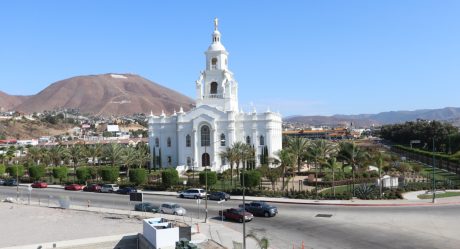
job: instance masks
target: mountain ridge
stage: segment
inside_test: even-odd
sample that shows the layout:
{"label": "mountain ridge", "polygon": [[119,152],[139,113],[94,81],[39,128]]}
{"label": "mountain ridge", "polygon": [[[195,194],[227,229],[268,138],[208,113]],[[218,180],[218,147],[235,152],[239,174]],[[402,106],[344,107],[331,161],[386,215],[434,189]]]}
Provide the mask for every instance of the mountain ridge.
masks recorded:
{"label": "mountain ridge", "polygon": [[51,84],[35,95],[27,96],[27,98],[14,98],[15,96],[5,94],[5,103],[0,103],[0,106],[4,106],[25,113],[42,112],[46,110],[53,110],[57,108],[72,108],[79,109],[81,113],[86,113],[99,116],[122,115],[129,115],[135,113],[149,113],[160,114],[163,110],[167,113],[172,113],[182,107],[185,111],[190,109],[194,103],[192,99],[173,90],[135,74],[124,74],[109,73],[105,74],[77,76],[58,81]]}

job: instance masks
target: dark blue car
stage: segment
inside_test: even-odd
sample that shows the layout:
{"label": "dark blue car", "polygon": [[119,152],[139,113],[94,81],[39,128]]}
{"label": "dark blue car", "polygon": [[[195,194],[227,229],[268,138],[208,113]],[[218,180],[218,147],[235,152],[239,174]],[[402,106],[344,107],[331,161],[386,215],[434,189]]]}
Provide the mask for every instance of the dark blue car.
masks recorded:
{"label": "dark blue car", "polygon": [[135,188],[131,187],[126,187],[119,189],[115,192],[119,194],[123,194],[127,195],[131,193],[135,193],[138,191]]}
{"label": "dark blue car", "polygon": [[16,180],[17,179],[9,179],[5,181],[4,184],[6,186],[17,186],[18,184]]}

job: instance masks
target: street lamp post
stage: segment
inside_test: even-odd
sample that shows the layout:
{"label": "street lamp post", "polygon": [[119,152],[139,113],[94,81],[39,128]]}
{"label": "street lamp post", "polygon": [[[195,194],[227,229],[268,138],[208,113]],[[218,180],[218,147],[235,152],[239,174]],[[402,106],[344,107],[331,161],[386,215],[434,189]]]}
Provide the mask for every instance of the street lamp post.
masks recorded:
{"label": "street lamp post", "polygon": [[[204,166],[205,166],[205,222],[204,220],[205,224],[207,222],[208,212],[207,206],[208,198],[208,179],[207,181],[208,176],[207,171],[207,167],[209,166],[210,160],[210,156],[208,155],[207,154],[207,145],[208,146],[205,142],[205,155],[207,155],[207,157],[207,158],[206,162]],[[220,141],[216,141],[211,145],[213,145],[219,142],[221,142],[224,140],[218,140]]]}
{"label": "street lamp post", "polygon": [[432,170],[432,184],[433,192],[432,203],[435,203],[436,195],[436,189],[435,172],[435,140],[433,135],[432,142],[432,165],[433,163]]}

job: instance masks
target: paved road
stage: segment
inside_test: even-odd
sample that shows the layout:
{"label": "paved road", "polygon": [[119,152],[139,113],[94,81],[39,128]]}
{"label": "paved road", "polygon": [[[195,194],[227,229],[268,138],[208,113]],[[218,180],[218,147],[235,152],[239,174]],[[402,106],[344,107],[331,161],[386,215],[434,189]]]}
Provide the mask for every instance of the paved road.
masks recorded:
{"label": "paved road", "polygon": [[[460,227],[460,210],[459,206],[393,207],[354,207],[332,206],[318,206],[287,204],[276,204],[280,212],[278,216],[270,218],[258,217],[252,222],[247,223],[247,231],[251,232],[260,237],[265,236],[269,239],[273,248],[290,248],[294,245],[299,248],[303,239],[306,248],[459,248],[460,242],[458,234]],[[57,196],[62,195],[68,195],[74,204],[81,205],[86,205],[88,198],[91,202],[91,206],[95,206],[124,209],[130,209],[127,196],[112,194],[75,192],[53,189],[37,189],[32,191],[32,197],[35,201],[39,197],[46,203],[49,195]],[[145,199],[154,203],[173,202],[181,204],[191,216],[197,217],[198,211],[195,200],[186,200],[168,196],[158,196],[144,195]],[[209,217],[218,221],[217,213],[221,206],[214,201],[208,201]],[[0,197],[16,196],[16,189],[9,187],[0,187]],[[238,223],[224,222],[228,226],[242,232],[242,225]],[[236,206],[241,202],[231,200],[224,205],[230,207]],[[333,215],[330,217],[315,217],[319,214]],[[25,200],[27,191],[24,187],[21,187]]]}

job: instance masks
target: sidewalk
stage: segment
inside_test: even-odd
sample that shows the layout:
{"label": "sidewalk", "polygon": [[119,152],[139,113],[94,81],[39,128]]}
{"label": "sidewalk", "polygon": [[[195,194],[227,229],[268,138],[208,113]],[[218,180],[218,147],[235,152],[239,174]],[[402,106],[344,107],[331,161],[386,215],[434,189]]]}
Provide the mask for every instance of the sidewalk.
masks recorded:
{"label": "sidewalk", "polygon": [[[358,199],[346,200],[321,200],[301,199],[279,198],[267,197],[245,196],[245,201],[264,201],[274,203],[296,204],[315,205],[325,205],[348,206],[373,206],[377,207],[394,206],[419,206],[442,205],[460,205],[460,197],[456,197],[440,198],[436,199],[436,203],[432,203],[431,199],[418,199],[417,196],[426,192],[426,191],[407,192],[403,194],[404,199],[386,200],[362,200]],[[165,191],[138,191],[148,195],[178,196],[178,193]],[[49,188],[63,189],[63,186],[59,185],[48,185]],[[242,196],[232,196],[231,200],[243,200]],[[22,186],[29,186],[29,184],[19,184]]]}
{"label": "sidewalk", "polygon": [[[132,218],[142,219],[156,217],[162,217],[172,221],[176,221],[184,223],[191,226],[192,232],[191,242],[195,244],[205,243],[206,241],[211,240],[226,248],[234,248],[234,243],[242,243],[243,237],[242,233],[227,226],[219,220],[209,219],[205,224],[203,219],[201,219],[157,213],[144,212],[96,207],[90,207],[84,206],[72,205],[67,209],[69,210],[117,215],[125,215]],[[58,242],[59,246],[74,247],[86,245],[89,246],[94,243],[107,243],[119,240],[123,235],[116,235],[114,236],[106,236],[93,238],[79,239]],[[30,206],[24,202],[20,202],[17,204],[29,207],[44,208],[57,208],[58,206],[56,202],[49,206],[38,206],[40,203],[33,201]],[[256,241],[251,238],[246,238],[247,248],[257,248]],[[30,245],[26,245],[11,247],[8,249],[31,248],[37,248],[37,244],[32,244]],[[52,243],[39,243],[45,248],[52,248]],[[126,234],[123,236],[133,236],[136,234]]]}

